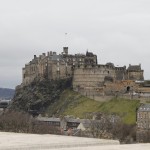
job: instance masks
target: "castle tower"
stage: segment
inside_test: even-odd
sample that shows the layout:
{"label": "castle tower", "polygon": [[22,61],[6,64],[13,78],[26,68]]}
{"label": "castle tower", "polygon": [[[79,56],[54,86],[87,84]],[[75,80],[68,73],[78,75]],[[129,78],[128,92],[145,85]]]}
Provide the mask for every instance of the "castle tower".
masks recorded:
{"label": "castle tower", "polygon": [[129,64],[129,66],[127,70],[128,81],[129,80],[144,80],[144,76],[143,73],[144,75],[144,70],[141,69],[141,64],[137,65],[133,65]]}

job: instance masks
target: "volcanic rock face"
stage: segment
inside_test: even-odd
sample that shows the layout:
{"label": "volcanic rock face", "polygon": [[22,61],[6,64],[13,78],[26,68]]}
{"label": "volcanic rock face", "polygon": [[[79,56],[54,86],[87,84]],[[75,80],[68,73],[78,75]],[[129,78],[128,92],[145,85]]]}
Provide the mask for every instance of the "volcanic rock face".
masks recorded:
{"label": "volcanic rock face", "polygon": [[38,81],[40,80],[36,80],[29,85],[27,86],[20,86],[16,88],[15,94],[13,100],[12,106],[10,106],[14,109],[18,109],[22,110],[27,111],[31,110],[42,111],[48,106],[52,103],[56,101],[59,97],[60,93],[65,89],[71,87],[72,81],[72,79],[64,79],[52,81],[46,80]]}

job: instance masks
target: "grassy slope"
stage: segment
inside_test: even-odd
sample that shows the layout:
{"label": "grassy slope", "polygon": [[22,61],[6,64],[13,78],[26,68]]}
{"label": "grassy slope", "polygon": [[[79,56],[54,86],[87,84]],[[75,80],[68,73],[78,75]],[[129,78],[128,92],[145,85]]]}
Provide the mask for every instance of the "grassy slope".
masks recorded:
{"label": "grassy slope", "polygon": [[140,104],[141,103],[137,100],[118,99],[113,99],[108,102],[98,102],[85,97],[80,95],[77,93],[70,90],[65,90],[62,94],[59,100],[51,105],[48,109],[47,112],[50,116],[54,114],[61,115],[72,115],[76,117],[83,118],[84,118],[86,113],[93,112],[98,112],[113,113],[118,114],[122,118],[124,122],[128,124],[132,124],[135,123],[136,119],[136,109]]}

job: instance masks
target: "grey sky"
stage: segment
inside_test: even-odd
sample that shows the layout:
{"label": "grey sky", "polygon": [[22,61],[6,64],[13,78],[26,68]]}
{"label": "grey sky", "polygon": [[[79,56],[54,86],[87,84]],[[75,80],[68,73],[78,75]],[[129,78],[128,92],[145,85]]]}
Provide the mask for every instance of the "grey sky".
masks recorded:
{"label": "grey sky", "polygon": [[[69,52],[73,54],[76,53],[85,53],[87,49],[98,55],[99,63],[105,64],[107,62],[112,62],[116,65],[121,66],[131,64],[135,65],[141,63],[144,70],[145,79],[150,79],[149,60],[150,50],[150,1],[148,0],[0,0],[0,87],[8,87],[12,88],[21,83],[22,71],[22,67],[33,58],[34,54],[38,55],[51,50],[60,53],[63,46],[69,46]],[[66,40],[65,33],[68,33]]]}

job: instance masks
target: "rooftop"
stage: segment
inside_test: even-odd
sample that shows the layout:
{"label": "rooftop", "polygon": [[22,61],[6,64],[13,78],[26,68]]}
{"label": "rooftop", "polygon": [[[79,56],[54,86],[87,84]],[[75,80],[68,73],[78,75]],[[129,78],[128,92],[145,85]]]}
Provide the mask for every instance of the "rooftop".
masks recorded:
{"label": "rooftop", "polygon": [[138,110],[138,111],[142,112],[143,110],[143,112],[148,111],[150,111],[150,104],[144,104],[140,106]]}
{"label": "rooftop", "polygon": [[131,71],[140,71],[141,69],[141,65],[129,65],[128,70]]}
{"label": "rooftop", "polygon": [[39,121],[49,122],[47,121],[56,122],[60,122],[60,118],[56,118],[52,117],[51,118],[45,117],[39,117],[35,118]]}

